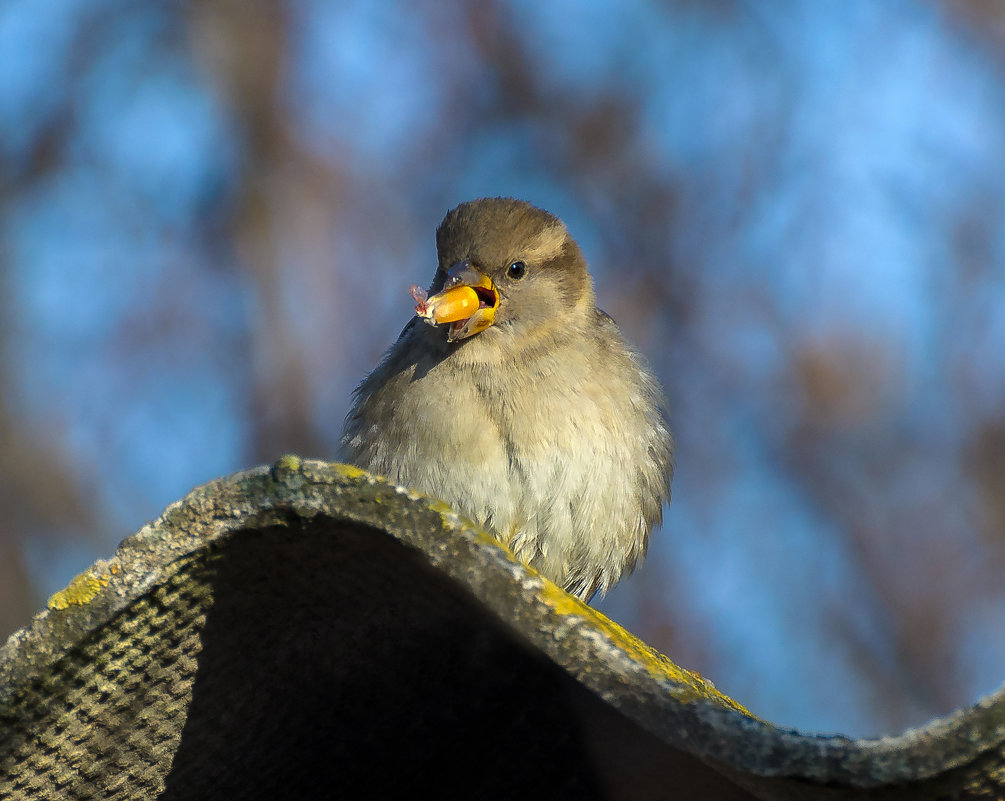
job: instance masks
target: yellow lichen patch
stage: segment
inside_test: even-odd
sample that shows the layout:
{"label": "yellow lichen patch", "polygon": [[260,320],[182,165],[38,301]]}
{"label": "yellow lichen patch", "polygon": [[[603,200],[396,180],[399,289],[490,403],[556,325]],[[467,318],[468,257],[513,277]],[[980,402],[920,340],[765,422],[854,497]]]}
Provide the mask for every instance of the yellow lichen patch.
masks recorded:
{"label": "yellow lichen patch", "polygon": [[47,601],[48,609],[60,610],[65,609],[72,605],[82,605],[91,601],[103,587],[107,586],[111,574],[96,575],[87,571],[74,578],[66,588],[53,594]]}
{"label": "yellow lichen patch", "polygon": [[297,472],[301,469],[302,463],[301,458],[293,454],[285,454],[278,459],[274,466],[275,469],[293,472]]}
{"label": "yellow lichen patch", "polygon": [[460,526],[475,536],[478,541],[489,543],[502,548],[510,557],[516,561],[515,557],[507,546],[498,539],[475,522],[444,501],[423,496],[427,501],[427,508],[440,516],[445,529],[454,529]]}
{"label": "yellow lichen patch", "polygon": [[427,508],[445,518],[458,518],[459,516],[458,512],[450,505],[444,501],[436,499],[430,499]]}
{"label": "yellow lichen patch", "polygon": [[721,693],[709,682],[699,675],[678,666],[667,657],[647,644],[615,622],[574,596],[566,592],[550,581],[544,580],[542,590],[543,600],[559,615],[576,615],[586,618],[591,626],[600,630],[618,647],[627,653],[633,661],[642,667],[654,678],[668,680],[681,687],[680,701],[704,699],[735,710],[750,717],[755,717],[739,703]]}
{"label": "yellow lichen patch", "polygon": [[372,480],[376,477],[366,471],[355,466],[343,463],[335,463],[333,466],[336,472],[341,476],[348,479],[354,480],[362,478]]}

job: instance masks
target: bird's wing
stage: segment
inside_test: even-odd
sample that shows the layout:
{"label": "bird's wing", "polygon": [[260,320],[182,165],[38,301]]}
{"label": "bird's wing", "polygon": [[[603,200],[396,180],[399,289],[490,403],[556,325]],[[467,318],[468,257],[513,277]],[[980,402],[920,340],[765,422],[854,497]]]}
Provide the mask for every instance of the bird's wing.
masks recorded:
{"label": "bird's wing", "polygon": [[612,324],[617,328],[619,328],[615,320],[606,312],[601,309],[597,308],[596,310],[598,321],[601,325]]}
{"label": "bird's wing", "polygon": [[403,339],[406,335],[420,320],[417,316],[413,316],[400,332],[395,344],[399,341]]}

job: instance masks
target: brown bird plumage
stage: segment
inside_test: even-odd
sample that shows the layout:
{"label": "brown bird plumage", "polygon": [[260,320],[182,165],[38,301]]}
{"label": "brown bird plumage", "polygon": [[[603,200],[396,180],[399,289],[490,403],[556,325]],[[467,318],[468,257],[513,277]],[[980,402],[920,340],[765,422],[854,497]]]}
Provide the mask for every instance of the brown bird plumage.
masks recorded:
{"label": "brown bird plumage", "polygon": [[[592,282],[581,250],[558,218],[521,200],[494,198],[466,202],[449,212],[437,230],[438,266],[427,301],[417,292],[419,317],[413,318],[373,372],[357,388],[341,439],[340,458],[428,495],[444,499],[494,533],[521,558],[560,585],[583,599],[608,591],[645,553],[650,533],[669,499],[674,445],[665,419],[663,391],[641,357],[627,342],[612,319],[596,307]],[[456,298],[475,298],[479,310],[456,320]]]}

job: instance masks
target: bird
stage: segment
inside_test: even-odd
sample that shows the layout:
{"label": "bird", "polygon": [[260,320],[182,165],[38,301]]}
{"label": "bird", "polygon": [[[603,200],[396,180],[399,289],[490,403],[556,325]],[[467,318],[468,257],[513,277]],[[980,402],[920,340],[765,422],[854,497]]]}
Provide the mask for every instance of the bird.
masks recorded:
{"label": "bird", "polygon": [[371,373],[355,388],[338,447],[338,458],[421,493],[444,500],[505,543],[517,557],[584,602],[607,592],[644,557],[653,528],[661,523],[664,505],[669,503],[675,451],[663,389],[642,355],[630,345],[613,319],[597,307],[593,283],[582,250],[558,217],[521,199],[495,197],[466,201],[446,213],[436,232],[437,267],[428,291],[412,286],[417,311]]}

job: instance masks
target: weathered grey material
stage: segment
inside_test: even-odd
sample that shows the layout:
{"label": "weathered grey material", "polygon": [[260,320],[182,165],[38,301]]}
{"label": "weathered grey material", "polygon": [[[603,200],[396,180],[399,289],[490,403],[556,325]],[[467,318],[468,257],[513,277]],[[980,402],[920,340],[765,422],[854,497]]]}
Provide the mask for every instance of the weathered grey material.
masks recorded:
{"label": "weathered grey material", "polygon": [[243,472],[197,489],[55,596],[44,611],[0,648],[0,798],[256,798],[399,797],[434,792],[439,797],[698,798],[702,799],[999,798],[1005,793],[1005,694],[1000,691],[967,710],[897,737],[859,741],[780,730],[760,720],[517,561],[490,537],[440,503],[416,496],[352,468],[288,457],[273,467]]}

